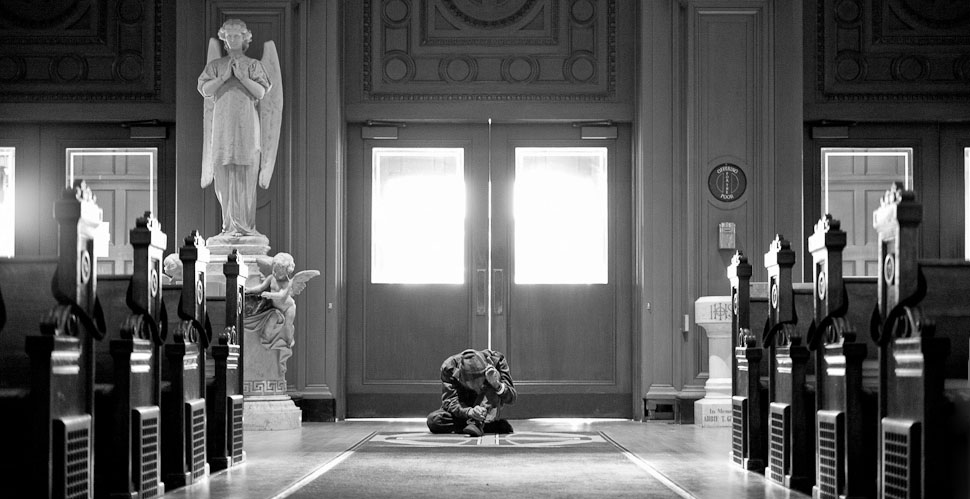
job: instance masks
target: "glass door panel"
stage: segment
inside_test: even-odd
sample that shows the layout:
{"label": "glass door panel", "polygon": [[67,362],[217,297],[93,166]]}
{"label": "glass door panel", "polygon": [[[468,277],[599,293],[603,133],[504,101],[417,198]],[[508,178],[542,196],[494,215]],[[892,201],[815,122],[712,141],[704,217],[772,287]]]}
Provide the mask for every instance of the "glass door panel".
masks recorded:
{"label": "glass door panel", "polygon": [[515,222],[515,284],[602,284],[608,281],[608,216],[607,149],[602,147],[573,148],[519,147],[515,150],[514,218]]}
{"label": "glass door panel", "polygon": [[465,202],[464,167],[464,150],[459,148],[373,148],[372,184],[371,283],[462,284],[464,280]]}

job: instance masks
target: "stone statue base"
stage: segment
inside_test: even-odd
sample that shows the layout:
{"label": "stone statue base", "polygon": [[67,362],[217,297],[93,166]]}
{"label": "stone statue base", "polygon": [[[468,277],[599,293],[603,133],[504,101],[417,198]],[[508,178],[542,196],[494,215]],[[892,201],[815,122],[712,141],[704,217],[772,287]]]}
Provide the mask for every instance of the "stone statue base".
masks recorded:
{"label": "stone statue base", "polygon": [[261,344],[258,332],[246,329],[244,333],[244,373],[243,392],[245,397],[244,406],[244,430],[286,430],[299,428],[302,421],[302,412],[287,394],[287,384],[284,373],[280,371],[279,351],[267,349]]}
{"label": "stone statue base", "polygon": [[302,413],[289,396],[284,395],[280,396],[246,396],[244,401],[243,422],[243,429],[259,431],[269,430],[273,431],[297,429],[301,427],[302,419]]}
{"label": "stone statue base", "polygon": [[[258,241],[269,241],[263,236],[251,236],[230,238],[241,242],[238,244],[228,244],[224,242],[229,239],[222,236],[214,236],[207,239],[207,247],[210,252],[210,259],[206,269],[206,296],[225,296],[225,277],[223,273],[223,266],[233,249],[238,249],[239,263],[247,267],[247,286],[254,286],[260,282],[260,270],[254,258],[267,255],[270,249],[269,244],[254,244]],[[246,244],[242,241],[246,241],[253,244]]]}

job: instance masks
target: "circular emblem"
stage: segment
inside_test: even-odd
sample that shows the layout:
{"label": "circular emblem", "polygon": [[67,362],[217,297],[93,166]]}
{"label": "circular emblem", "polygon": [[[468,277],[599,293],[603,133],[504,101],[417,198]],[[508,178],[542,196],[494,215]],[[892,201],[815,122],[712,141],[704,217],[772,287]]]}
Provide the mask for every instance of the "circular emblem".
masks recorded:
{"label": "circular emblem", "polygon": [[152,268],[150,275],[150,293],[152,298],[156,297],[158,293],[159,281],[157,269]]}
{"label": "circular emblem", "polygon": [[201,279],[197,281],[196,289],[197,295],[197,304],[202,304],[204,297],[204,284]]}
{"label": "circular emblem", "polygon": [[819,299],[825,299],[826,291],[825,285],[826,283],[826,274],[824,271],[820,271],[818,275],[817,282],[818,295]]}
{"label": "circular emblem", "polygon": [[894,255],[889,254],[885,257],[883,273],[884,271],[884,278],[886,283],[891,285],[894,281],[895,266],[895,262]]}
{"label": "circular emblem", "polygon": [[773,282],[771,286],[770,299],[772,308],[775,309],[778,307],[779,296],[779,292],[777,284]]}
{"label": "circular emblem", "polygon": [[90,253],[86,250],[82,250],[81,257],[81,283],[86,284],[90,278],[91,274],[91,258]]}
{"label": "circular emblem", "polygon": [[722,163],[714,168],[709,175],[708,184],[711,194],[720,201],[725,202],[730,202],[739,199],[744,193],[746,189],[746,177],[741,168],[736,165],[729,163]]}

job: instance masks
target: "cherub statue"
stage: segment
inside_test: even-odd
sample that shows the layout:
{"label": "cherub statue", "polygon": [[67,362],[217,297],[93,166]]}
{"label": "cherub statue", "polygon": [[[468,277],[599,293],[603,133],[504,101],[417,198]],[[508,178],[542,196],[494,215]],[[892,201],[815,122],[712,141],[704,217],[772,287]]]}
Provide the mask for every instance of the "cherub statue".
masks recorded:
{"label": "cherub statue", "polygon": [[163,284],[177,284],[181,283],[183,275],[183,265],[177,253],[171,253],[163,259]]}
{"label": "cherub statue", "polygon": [[282,251],[271,258],[267,257],[256,258],[263,278],[259,284],[246,289],[247,294],[257,295],[263,299],[247,312],[246,329],[256,330],[264,347],[280,351],[279,359],[281,375],[286,375],[286,360],[291,356],[294,343],[294,322],[296,314],[296,305],[294,297],[299,295],[306,287],[307,282],[321,273],[315,270],[305,270],[294,274],[295,263],[291,255]]}
{"label": "cherub statue", "polygon": [[198,90],[204,98],[204,128],[201,185],[203,189],[214,181],[215,192],[222,209],[222,233],[215,237],[217,242],[235,244],[241,237],[252,236],[265,239],[255,228],[256,186],[268,188],[274,170],[281,127],[283,99],[280,65],[275,43],[271,41],[264,43],[262,60],[255,60],[244,55],[252,39],[252,34],[242,20],[230,19],[224,22],[218,34],[229,55],[222,56],[220,44],[215,38],[210,39],[206,66],[198,79]]}

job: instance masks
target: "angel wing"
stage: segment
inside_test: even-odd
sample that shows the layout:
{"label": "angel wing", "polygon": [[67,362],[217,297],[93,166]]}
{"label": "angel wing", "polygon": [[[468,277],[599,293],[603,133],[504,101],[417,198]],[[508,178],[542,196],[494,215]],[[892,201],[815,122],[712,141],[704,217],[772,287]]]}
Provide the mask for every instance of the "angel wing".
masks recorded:
{"label": "angel wing", "polygon": [[294,297],[299,295],[306,287],[306,283],[312,278],[320,275],[320,272],[316,270],[305,270],[297,273],[291,278],[289,288],[289,294]]}
{"label": "angel wing", "polygon": [[[202,166],[201,187],[205,188],[213,181],[214,172],[212,153],[212,126],[214,103],[214,99],[210,98],[204,98],[203,131],[203,143]],[[207,53],[207,64],[214,60],[222,57],[220,41],[215,38],[210,38]]]}
{"label": "angel wing", "polygon": [[266,71],[271,84],[270,89],[259,102],[261,159],[260,161],[259,184],[263,189],[268,188],[275,166],[281,127],[283,102],[283,87],[280,64],[275,44],[272,40],[264,43],[263,54],[261,61]]}

